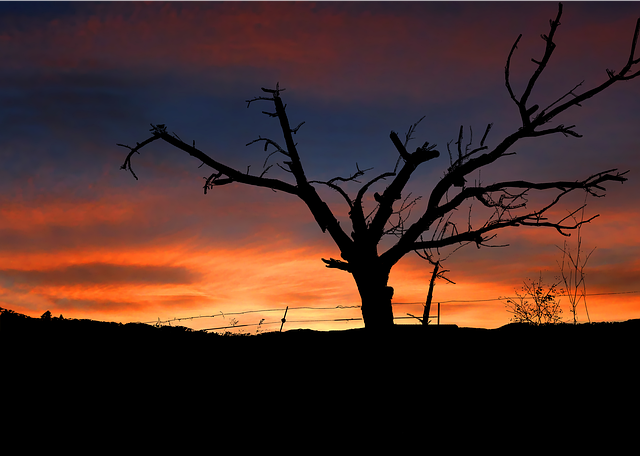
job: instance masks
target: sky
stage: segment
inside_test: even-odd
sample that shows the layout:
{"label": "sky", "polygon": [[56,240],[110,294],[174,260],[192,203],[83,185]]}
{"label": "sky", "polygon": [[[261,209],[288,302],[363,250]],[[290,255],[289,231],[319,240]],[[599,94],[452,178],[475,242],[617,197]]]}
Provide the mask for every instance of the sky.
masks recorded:
{"label": "sky", "polygon": [[[328,233],[322,233],[304,204],[290,195],[234,184],[203,192],[204,177],[210,174],[196,159],[157,141],[132,158],[138,180],[121,167],[128,151],[116,143],[134,145],[150,137],[150,123],[162,124],[218,161],[259,175],[267,155],[261,145],[245,145],[260,136],[282,141],[277,121],[260,113],[271,106],[245,102],[279,83],[292,125],[305,121],[295,138],[308,178],[325,180],[370,167],[369,177],[392,170],[398,157],[388,135],[392,129],[402,134],[423,115],[415,135],[415,144],[438,143],[441,157],[422,165],[405,191],[421,196],[415,214],[449,165],[445,144],[456,139],[460,126],[473,129],[476,142],[488,123],[495,123],[485,143],[493,147],[519,127],[517,110],[504,86],[504,62],[516,38],[523,35],[511,62],[512,86],[519,95],[545,49],[541,39],[558,10],[554,2],[197,2],[50,2],[1,2],[0,9],[0,306],[35,317],[49,310],[55,315],[122,322],[165,322],[199,329],[231,326],[248,333],[278,330],[285,307],[289,307],[285,329],[306,328],[326,330],[362,327],[358,292],[350,274],[325,267],[321,259],[340,256]],[[640,318],[640,173],[640,78],[619,83],[556,119],[585,136],[578,138],[555,135],[525,140],[513,147],[515,153],[482,170],[482,182],[506,180],[578,180],[607,169],[629,170],[628,182],[607,184],[606,198],[588,198],[585,216],[601,215],[582,229],[582,244],[587,252],[596,248],[585,267],[589,317],[593,322]],[[542,277],[550,284],[559,274],[560,247],[566,239],[575,252],[577,237],[563,238],[555,230],[521,227],[501,231],[494,242],[505,248],[460,248],[443,263],[455,285],[437,281],[433,303],[441,302],[441,323],[494,329],[510,322],[503,298],[521,289],[524,280]],[[531,97],[532,102],[547,105],[584,80],[577,93],[606,81],[606,68],[618,70],[626,63],[640,6],[638,2],[567,2],[555,40],[557,48]],[[418,323],[406,314],[421,315],[432,268],[412,253],[395,265],[390,277],[397,323]],[[318,191],[345,227],[349,223],[345,204],[336,192],[318,185]],[[560,218],[585,203],[583,192],[565,200],[553,212]],[[285,180],[291,178],[274,166],[268,175]],[[565,320],[571,319],[567,300],[561,300]],[[582,305],[577,320],[588,321]]]}

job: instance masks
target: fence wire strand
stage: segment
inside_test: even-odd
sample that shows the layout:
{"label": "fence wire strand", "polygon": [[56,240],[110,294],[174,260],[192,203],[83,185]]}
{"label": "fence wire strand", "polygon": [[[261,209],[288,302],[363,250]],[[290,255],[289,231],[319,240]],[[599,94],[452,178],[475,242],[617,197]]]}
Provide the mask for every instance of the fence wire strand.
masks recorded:
{"label": "fence wire strand", "polygon": [[[215,331],[248,327],[260,327],[269,325],[289,323],[290,324],[310,324],[324,322],[345,322],[362,320],[362,317],[327,319],[291,320],[286,319],[286,315],[281,320],[267,321],[262,320],[258,323],[238,324],[237,322],[232,324],[223,326],[201,329],[201,331]],[[254,313],[285,312],[286,308],[272,308],[268,309],[249,310],[230,312],[220,312],[210,315],[203,315],[184,317],[180,317],[164,320],[141,322],[145,324],[152,324],[159,326],[166,324],[170,325],[174,322],[206,318],[212,318],[242,315]],[[302,310],[312,310],[316,311],[339,310],[361,308],[361,305],[338,305],[330,307],[297,306],[287,306],[287,309],[295,311]],[[441,304],[460,303],[474,303],[504,301],[508,299],[514,299],[517,297],[511,296],[506,296],[502,297],[485,299],[462,299],[437,301]],[[640,291],[625,291],[619,292],[587,293],[586,297],[631,294],[640,293]],[[406,305],[410,306],[425,305],[422,302],[400,302],[392,304],[395,306]],[[393,320],[402,320],[416,318],[409,316],[396,316]],[[558,294],[559,297],[568,296],[567,294]],[[433,319],[437,316],[429,316],[429,319]]]}

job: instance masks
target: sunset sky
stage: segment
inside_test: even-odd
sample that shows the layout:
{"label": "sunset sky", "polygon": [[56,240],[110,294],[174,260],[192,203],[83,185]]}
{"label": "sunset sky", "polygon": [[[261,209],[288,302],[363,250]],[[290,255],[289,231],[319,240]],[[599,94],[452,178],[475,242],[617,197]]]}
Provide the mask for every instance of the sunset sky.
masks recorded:
{"label": "sunset sky", "polygon": [[[156,141],[131,161],[139,180],[120,168],[128,152],[116,143],[134,145],[150,137],[150,123],[161,124],[222,163],[260,175],[266,155],[261,145],[244,146],[260,136],[282,141],[278,122],[260,113],[271,105],[245,103],[279,81],[292,125],[305,121],[295,138],[308,178],[320,180],[349,175],[359,168],[373,168],[368,177],[392,170],[398,156],[388,136],[391,129],[403,136],[409,126],[425,115],[415,135],[415,146],[437,142],[441,157],[423,165],[406,190],[424,196],[414,212],[422,210],[431,190],[450,164],[445,148],[464,124],[466,139],[471,125],[477,142],[489,121],[495,124],[485,143],[491,148],[520,126],[517,110],[504,87],[504,62],[518,34],[524,34],[511,62],[513,89],[520,95],[544,50],[542,35],[557,12],[557,3],[394,2],[304,3],[275,2],[167,3],[1,2],[0,17],[0,306],[36,317],[49,309],[54,315],[124,322],[217,315],[173,322],[198,329],[264,323],[260,330],[278,330],[284,307],[289,306],[285,328],[342,329],[363,326],[362,321],[301,323],[295,321],[360,318],[359,308],[339,309],[360,304],[355,282],[347,272],[326,268],[320,258],[340,257],[328,233],[323,234],[304,204],[290,195],[234,184],[203,193],[203,177],[212,173],[183,152]],[[618,84],[559,117],[555,124],[575,125],[582,138],[554,135],[521,141],[509,155],[482,172],[482,182],[506,180],[578,180],[611,168],[630,171],[624,184],[609,183],[606,198],[588,198],[586,216],[601,215],[582,230],[584,248],[595,250],[587,266],[588,309],[592,321],[640,319],[640,78]],[[433,302],[442,302],[442,323],[491,328],[510,322],[501,297],[512,296],[526,278],[542,276],[549,282],[557,275],[563,238],[555,230],[520,227],[500,232],[495,242],[510,247],[477,249],[472,244],[456,252],[443,263],[455,285],[438,281]],[[567,2],[555,40],[557,48],[531,99],[544,107],[584,80],[578,94],[607,80],[606,68],[618,71],[627,62],[640,2]],[[431,272],[430,265],[412,253],[401,260],[391,272],[395,316],[421,315]],[[337,193],[321,186],[317,189],[346,227],[348,222],[346,205]],[[585,193],[578,193],[559,204],[553,213],[560,218],[583,203]],[[274,166],[268,175],[285,180],[291,177]],[[564,319],[570,320],[568,301],[563,300]],[[254,333],[258,326],[242,326],[243,331]],[[583,306],[578,321],[587,321]],[[548,200],[532,197],[531,204]],[[567,239],[575,249],[576,236]]]}

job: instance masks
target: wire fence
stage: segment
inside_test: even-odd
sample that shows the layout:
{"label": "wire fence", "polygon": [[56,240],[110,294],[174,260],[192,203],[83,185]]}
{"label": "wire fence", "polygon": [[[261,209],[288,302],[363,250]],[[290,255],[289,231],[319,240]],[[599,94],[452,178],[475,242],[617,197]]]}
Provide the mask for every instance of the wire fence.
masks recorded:
{"label": "wire fence", "polygon": [[[259,327],[271,325],[280,324],[282,329],[284,323],[294,323],[298,324],[305,323],[336,322],[355,321],[363,319],[360,317],[348,318],[326,319],[291,320],[286,318],[287,312],[290,310],[296,311],[301,310],[324,311],[330,310],[353,309],[360,308],[360,305],[347,306],[339,305],[332,307],[294,306],[288,306],[284,308],[277,308],[250,310],[231,312],[220,312],[210,315],[203,315],[174,318],[166,320],[162,320],[141,322],[147,324],[153,324],[158,326],[189,320],[209,318],[221,318],[233,317],[228,325],[201,329],[204,331],[214,331],[234,328],[253,327]],[[261,320],[257,323],[241,324],[234,322],[235,316],[256,313],[276,313],[280,313],[284,312],[282,319],[275,321],[267,321]]]}
{"label": "wire fence", "polygon": [[[214,314],[172,318],[166,320],[148,321],[143,323],[157,326],[170,325],[175,322],[192,321],[196,319],[206,319],[221,318],[227,321],[227,317],[231,317],[227,323],[221,326],[200,329],[204,331],[219,331],[243,328],[256,327],[260,331],[264,326],[280,325],[281,332],[285,324],[310,325],[321,323],[361,321],[362,317],[331,318],[323,319],[316,318],[299,320],[295,319],[287,319],[288,312],[309,311],[317,312],[354,309],[360,309],[361,305],[338,305],[331,307],[296,306],[288,306],[281,308],[258,309],[229,312],[220,311]],[[240,324],[235,317],[240,315],[255,314],[267,314],[276,313],[284,315],[280,319],[267,321],[263,318],[253,323]],[[505,297],[482,299],[459,299],[438,301],[438,312],[441,304],[496,302],[517,298],[514,296],[503,296]],[[632,294],[639,294],[640,290],[634,291],[591,293],[586,294],[587,297]],[[418,318],[408,314],[405,315],[394,316],[394,320],[414,320]],[[392,304],[396,306],[425,306],[422,302],[399,303]],[[429,320],[439,318],[439,315],[429,315]],[[566,294],[557,294],[558,297],[567,296]]]}

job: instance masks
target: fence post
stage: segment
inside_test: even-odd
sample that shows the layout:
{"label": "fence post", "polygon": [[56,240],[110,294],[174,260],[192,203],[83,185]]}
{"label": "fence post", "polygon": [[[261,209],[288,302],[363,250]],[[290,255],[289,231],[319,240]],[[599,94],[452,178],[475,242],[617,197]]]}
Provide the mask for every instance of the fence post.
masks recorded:
{"label": "fence post", "polygon": [[286,321],[286,317],[288,309],[288,305],[285,310],[285,312],[283,318],[281,319],[281,323],[280,332],[282,332],[283,326]]}

